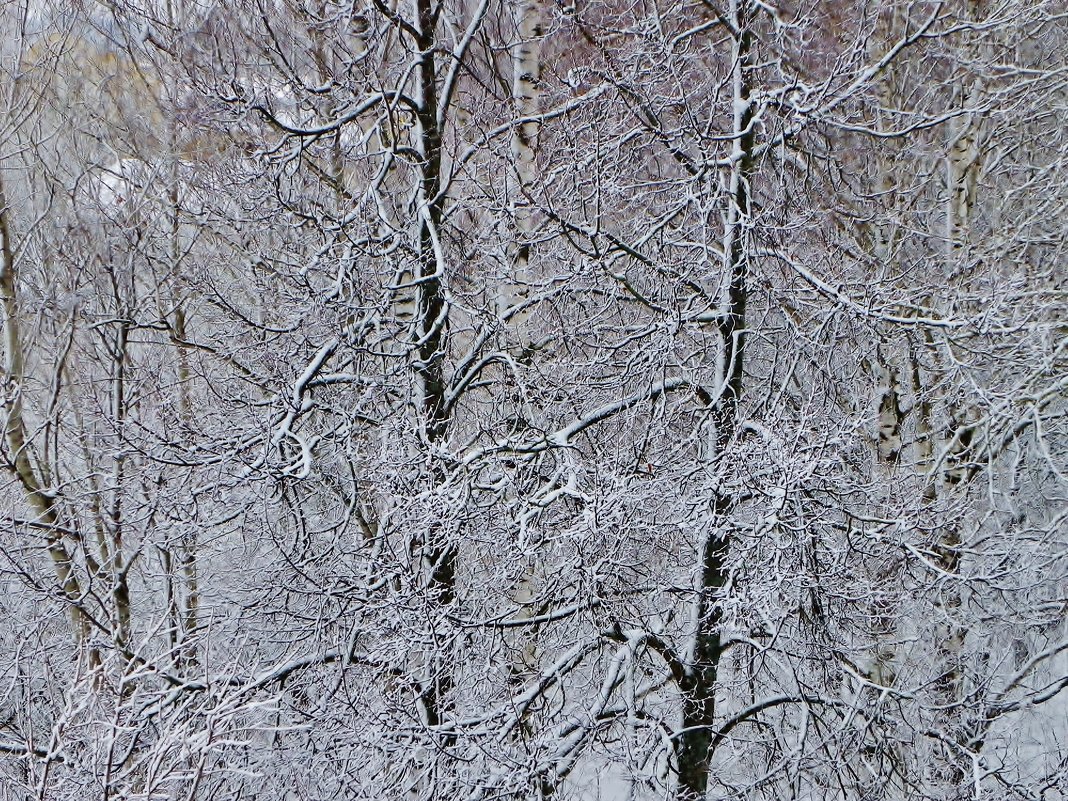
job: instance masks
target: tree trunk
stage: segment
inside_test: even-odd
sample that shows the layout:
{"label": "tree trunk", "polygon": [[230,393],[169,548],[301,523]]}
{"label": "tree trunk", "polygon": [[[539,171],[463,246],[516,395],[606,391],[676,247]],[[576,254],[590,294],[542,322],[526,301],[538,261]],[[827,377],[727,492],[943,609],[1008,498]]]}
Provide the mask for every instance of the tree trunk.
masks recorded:
{"label": "tree trunk", "polygon": [[[714,452],[706,455],[711,468],[721,464],[735,434],[738,405],[743,388],[743,366],[749,261],[750,181],[753,167],[754,113],[750,92],[753,40],[751,29],[753,10],[748,0],[731,0],[731,20],[735,33],[732,56],[733,72],[732,78],[734,114],[729,203],[724,248],[727,283],[724,313],[718,326],[722,349],[717,378],[720,384],[712,414],[715,427]],[[729,527],[735,499],[722,493],[715,500],[716,518],[723,529],[706,533],[700,548],[694,642],[680,689],[683,697],[682,729],[677,735],[676,756],[679,776],[676,797],[681,801],[703,799],[707,792],[715,711],[718,674],[723,653],[720,596],[728,577],[726,560],[730,543]]]}
{"label": "tree trunk", "polygon": [[[63,540],[61,519],[54,495],[40,484],[30,454],[22,408],[21,394],[24,381],[25,360],[19,329],[19,311],[16,292],[14,249],[12,245],[9,209],[3,185],[0,181],[0,300],[3,312],[4,342],[6,353],[4,369],[5,443],[8,450],[4,464],[21,485],[26,499],[44,527],[47,548],[57,582],[67,603],[76,644],[81,648],[89,636],[91,620],[82,608],[83,594],[72,557]],[[90,664],[98,663],[99,655],[90,653]]]}
{"label": "tree trunk", "polygon": [[[440,236],[443,217],[441,197],[442,133],[440,128],[435,54],[438,9],[432,0],[416,0],[419,57],[417,78],[419,90],[417,118],[419,130],[419,148],[423,163],[419,190],[418,283],[416,371],[422,388],[421,413],[427,447],[431,449],[445,440],[448,427],[444,363],[448,340],[448,308],[443,290],[444,266]],[[455,605],[456,548],[440,525],[430,525],[422,536],[422,551],[427,570],[427,598],[435,608],[445,609]],[[452,708],[454,683],[449,648],[443,648],[429,659],[423,679],[420,699],[428,726],[435,729],[445,722]],[[455,743],[455,734],[446,730],[435,744],[437,749],[446,750]],[[430,478],[436,483],[444,481],[443,471],[435,464]],[[437,786],[435,777],[431,776],[431,797],[438,797],[443,789]]]}
{"label": "tree trunk", "polygon": [[[535,180],[535,142],[540,125],[535,119],[539,109],[541,62],[541,38],[544,32],[540,0],[518,0],[515,11],[518,40],[513,49],[512,90],[516,119],[511,138],[511,147],[515,170],[515,181],[512,187],[511,205],[515,224],[514,241],[511,256],[511,274],[500,289],[500,312],[504,314],[526,299],[529,288],[530,237],[533,229],[533,215],[531,194]],[[522,320],[513,318],[510,323],[516,339],[521,341],[524,336]]]}

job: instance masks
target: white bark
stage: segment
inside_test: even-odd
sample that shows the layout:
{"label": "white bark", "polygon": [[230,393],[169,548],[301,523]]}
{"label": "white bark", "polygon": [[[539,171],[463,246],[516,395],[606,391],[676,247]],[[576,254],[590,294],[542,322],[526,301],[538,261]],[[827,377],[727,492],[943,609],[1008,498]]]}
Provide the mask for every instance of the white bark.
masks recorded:
{"label": "white bark", "polygon": [[[540,123],[539,118],[541,67],[541,44],[545,26],[543,0],[516,0],[514,12],[517,40],[512,49],[512,96],[515,118],[512,129],[511,146],[515,177],[511,184],[511,202],[515,228],[514,241],[510,249],[511,273],[499,290],[499,312],[503,317],[528,298],[531,278],[529,267],[535,219],[533,207],[536,178],[536,147]],[[511,314],[510,326],[515,340],[524,338],[526,314]]]}

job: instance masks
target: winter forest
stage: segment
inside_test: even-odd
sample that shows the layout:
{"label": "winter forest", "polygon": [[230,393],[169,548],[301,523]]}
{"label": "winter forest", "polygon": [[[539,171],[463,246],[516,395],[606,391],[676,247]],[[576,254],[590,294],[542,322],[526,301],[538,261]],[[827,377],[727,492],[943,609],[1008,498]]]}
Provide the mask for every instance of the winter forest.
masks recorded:
{"label": "winter forest", "polygon": [[1068,8],[1046,0],[0,0],[0,801],[861,801],[1068,800]]}

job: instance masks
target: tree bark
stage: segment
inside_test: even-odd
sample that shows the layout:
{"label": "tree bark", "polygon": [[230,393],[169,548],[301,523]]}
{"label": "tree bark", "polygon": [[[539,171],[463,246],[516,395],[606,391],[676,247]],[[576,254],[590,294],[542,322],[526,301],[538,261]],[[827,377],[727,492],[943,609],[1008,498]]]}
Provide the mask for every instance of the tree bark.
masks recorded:
{"label": "tree bark", "polygon": [[[733,107],[734,111],[729,203],[724,246],[727,280],[725,308],[718,325],[722,351],[717,378],[720,384],[712,414],[715,426],[714,453],[708,455],[711,467],[721,464],[735,434],[739,401],[743,390],[745,330],[750,248],[749,243],[750,183],[753,167],[754,111],[750,95],[750,77],[754,39],[751,29],[753,10],[749,0],[731,0],[731,19],[734,29],[732,64]],[[728,578],[727,556],[730,544],[729,522],[735,500],[725,493],[715,499],[715,518],[724,529],[707,532],[699,550],[698,591],[693,649],[680,686],[683,699],[682,727],[676,738],[678,781],[676,796],[680,801],[703,799],[707,793],[719,671],[723,654],[721,594]]]}
{"label": "tree bark", "polygon": [[[444,265],[440,236],[443,214],[441,197],[442,135],[439,118],[437,73],[435,64],[436,28],[440,8],[431,0],[416,0],[418,62],[417,66],[419,147],[423,162],[419,188],[418,285],[416,370],[422,390],[421,413],[427,447],[432,449],[446,439],[449,421],[446,403],[445,355],[448,343],[448,307],[443,289]],[[427,569],[427,600],[439,610],[454,606],[456,598],[456,548],[440,525],[429,525],[423,535],[422,550]],[[451,709],[454,684],[448,648],[431,656],[423,679],[420,699],[428,727],[435,728],[445,722]],[[447,731],[440,735],[436,747],[446,750],[455,743],[455,733]],[[437,484],[445,480],[441,468],[436,465],[431,468],[431,479]],[[443,788],[431,786],[431,795],[436,798]]]}
{"label": "tree bark", "polygon": [[[21,395],[24,381],[25,361],[19,326],[19,310],[16,289],[14,249],[12,245],[10,213],[3,184],[0,178],[0,302],[3,312],[4,343],[6,352],[4,369],[5,443],[8,450],[4,464],[22,486],[25,498],[45,527],[46,545],[57,583],[68,606],[75,643],[81,649],[90,633],[91,621],[81,606],[84,597],[74,566],[74,561],[63,540],[61,519],[54,494],[40,483],[31,457],[23,413]],[[90,653],[90,664],[97,662],[100,656]]]}

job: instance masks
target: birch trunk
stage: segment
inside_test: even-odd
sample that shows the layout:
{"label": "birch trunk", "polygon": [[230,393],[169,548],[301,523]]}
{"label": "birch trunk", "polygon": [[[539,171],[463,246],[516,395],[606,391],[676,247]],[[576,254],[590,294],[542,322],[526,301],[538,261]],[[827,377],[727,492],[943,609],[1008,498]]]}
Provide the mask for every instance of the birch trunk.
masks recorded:
{"label": "birch trunk", "polygon": [[[121,444],[115,456],[112,481],[112,502],[106,526],[111,538],[109,550],[110,558],[106,563],[109,569],[112,599],[115,609],[115,623],[114,638],[121,652],[125,652],[130,641],[132,621],[130,592],[123,552],[123,533],[124,521],[123,496],[125,481],[126,458]],[[124,319],[118,324],[113,355],[112,398],[112,416],[121,443],[126,416],[126,378],[129,331],[128,315],[124,315]]]}
{"label": "birch trunk", "polygon": [[[535,182],[535,140],[540,126],[532,118],[537,115],[539,107],[541,60],[541,38],[544,32],[540,0],[518,0],[515,10],[518,41],[513,50],[513,100],[516,118],[511,140],[511,147],[516,173],[511,202],[516,228],[511,257],[511,272],[500,288],[499,310],[502,316],[509,315],[508,322],[511,344],[523,345],[527,337],[526,315],[512,311],[527,298],[529,283],[530,236],[534,227],[530,196]],[[524,683],[537,669],[536,631],[520,626],[506,633],[512,659],[511,678],[516,684]],[[533,614],[532,604],[537,593],[536,564],[526,568],[513,594],[517,620],[529,619]],[[529,420],[532,416],[524,409],[524,417]]]}
{"label": "birch trunk", "polygon": [[[197,543],[194,535],[185,532],[180,547],[179,559],[184,589],[184,602],[182,608],[180,629],[181,638],[179,663],[187,669],[197,664],[197,649],[194,637],[199,624],[200,591],[197,564]],[[178,375],[180,399],[180,413],[186,426],[192,426],[191,376],[188,353],[185,310],[180,304],[175,312],[174,330],[177,341]]]}
{"label": "birch trunk", "polygon": [[[515,10],[518,40],[512,51],[513,63],[512,94],[516,117],[511,139],[511,149],[515,167],[515,180],[512,187],[511,205],[515,223],[515,234],[510,261],[511,273],[500,290],[500,314],[507,314],[527,298],[529,291],[529,266],[534,219],[531,196],[535,182],[535,144],[539,129],[536,118],[539,108],[541,64],[541,38],[544,32],[543,12],[540,0],[518,0]],[[509,323],[516,339],[521,341],[524,337],[524,319],[515,315]]]}
{"label": "birch trunk", "polygon": [[[900,481],[898,471],[905,447],[904,433],[905,415],[903,402],[908,385],[907,373],[896,353],[895,343],[882,338],[876,351],[876,420],[877,426],[874,476],[884,487],[883,501],[890,503],[894,499],[893,486]],[[901,166],[880,147],[875,154],[877,169],[877,205],[885,216],[875,221],[871,228],[871,247],[878,279],[885,282],[898,273],[897,212],[899,188],[902,181]],[[889,566],[879,569],[875,577],[878,586],[873,597],[871,635],[874,645],[867,676],[876,685],[890,687],[896,681],[898,656],[895,641],[898,635],[897,611],[887,587],[894,579],[894,568]],[[887,41],[893,41],[900,25],[900,11],[892,7],[877,20],[874,36],[870,37],[867,52],[870,63],[878,63]],[[879,106],[877,120],[880,128],[884,127],[883,110],[898,108],[902,105],[896,72],[891,66],[879,78],[875,92]]]}
{"label": "birch trunk", "polygon": [[[45,530],[46,545],[57,583],[68,606],[75,643],[81,650],[87,641],[92,621],[82,608],[84,595],[75,571],[74,561],[63,539],[61,517],[54,494],[41,484],[31,456],[23,414],[21,394],[24,382],[25,360],[19,325],[19,309],[16,291],[15,256],[11,233],[10,211],[3,184],[0,178],[0,302],[3,312],[4,344],[6,350],[4,367],[5,415],[4,434],[6,447],[5,466],[20,483],[25,498]],[[91,667],[99,662],[99,655],[92,650],[89,655]]]}
{"label": "birch trunk", "polygon": [[[193,638],[198,625],[200,598],[197,564],[197,543],[193,535],[185,532],[179,548],[178,560],[182,575],[184,595],[179,616],[178,600],[174,593],[172,574],[173,560],[167,552],[168,586],[168,609],[173,616],[171,621],[172,631],[178,641],[173,644],[178,646],[177,660],[180,667],[189,669],[197,663],[197,649]],[[175,348],[177,367],[180,418],[188,431],[193,429],[193,410],[186,310],[180,297],[175,297],[172,341]],[[180,179],[177,129],[171,123],[170,129],[171,185],[168,198],[171,218],[170,235],[170,258],[172,274],[179,276],[183,250],[181,238],[179,183]]]}
{"label": "birch trunk", "polygon": [[[934,686],[936,702],[941,709],[944,733],[955,745],[944,748],[944,764],[939,779],[951,788],[960,788],[967,780],[969,765],[961,758],[969,739],[963,707],[963,678],[961,667],[966,630],[962,617],[963,595],[959,577],[961,571],[960,548],[962,544],[960,523],[952,522],[942,532],[935,547],[935,561],[947,577],[937,605],[942,618],[938,627],[936,652],[941,672]],[[969,248],[977,199],[978,179],[982,164],[980,107],[983,84],[977,74],[967,74],[956,88],[962,113],[950,126],[946,163],[947,202],[946,215],[947,240],[946,273],[951,276],[964,275],[969,271]],[[973,472],[966,462],[972,436],[968,409],[949,404],[949,428],[945,438],[944,453],[936,462],[937,475],[931,475],[932,492],[940,491],[948,495],[970,478]],[[965,7],[969,23],[980,23],[982,14],[979,1],[970,0]],[[974,42],[966,42],[964,50],[973,62],[981,55]]]}

